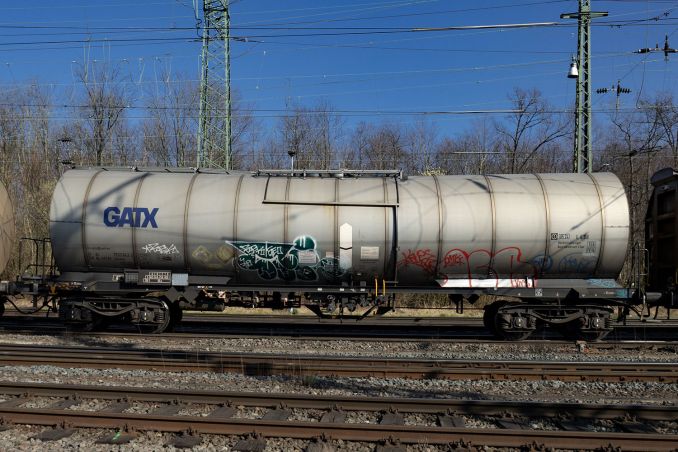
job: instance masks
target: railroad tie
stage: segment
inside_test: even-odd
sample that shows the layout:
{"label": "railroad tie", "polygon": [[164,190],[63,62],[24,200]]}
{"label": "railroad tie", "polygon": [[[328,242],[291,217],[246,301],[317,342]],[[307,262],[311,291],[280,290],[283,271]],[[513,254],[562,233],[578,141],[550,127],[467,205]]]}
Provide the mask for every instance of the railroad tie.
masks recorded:
{"label": "railroad tie", "polygon": [[314,438],[305,448],[305,452],[335,452],[335,448],[329,443],[327,438],[322,437],[318,438]]}
{"label": "railroad tie", "polygon": [[226,405],[221,405],[211,412],[207,417],[211,418],[226,419],[232,418],[236,410],[232,406]]}
{"label": "railroad tie", "polygon": [[188,432],[183,432],[175,436],[167,442],[166,446],[173,446],[180,449],[189,449],[201,444],[203,439],[192,431],[186,431]]}
{"label": "railroad tie", "polygon": [[338,410],[333,409],[323,414],[320,420],[321,423],[344,423],[346,418],[346,413]]}
{"label": "railroad tie", "polygon": [[62,401],[57,402],[51,405],[49,408],[55,410],[66,410],[72,407],[81,403],[81,401],[77,395],[69,397]]}
{"label": "railroad tie", "polygon": [[258,434],[256,435],[251,435],[238,441],[233,449],[234,451],[245,452],[263,452],[266,447],[266,441],[264,437]]}
{"label": "railroad tie", "polygon": [[6,400],[7,401],[0,402],[0,409],[13,408],[21,405],[25,403],[26,403],[32,399],[31,397],[24,396],[20,396],[15,398],[14,398]]}
{"label": "railroad tie", "polygon": [[649,433],[654,434],[658,433],[656,428],[651,425],[640,422],[630,421],[617,422],[618,427],[628,433],[647,434]]}
{"label": "railroad tie", "polygon": [[119,430],[114,433],[105,435],[96,440],[96,444],[108,444],[112,445],[121,444],[126,444],[130,442],[138,436],[132,433]]}
{"label": "railroad tie", "polygon": [[284,421],[288,419],[292,414],[292,410],[284,408],[276,408],[265,413],[261,419],[263,420],[276,421]]}
{"label": "railroad tie", "polygon": [[529,429],[529,426],[523,422],[507,419],[499,419],[495,422],[497,422],[498,426],[503,429],[516,430],[520,430]]}
{"label": "railroad tie", "polygon": [[384,425],[404,425],[404,418],[402,414],[393,410],[383,413],[379,422],[379,424]]}
{"label": "railroad tie", "polygon": [[57,441],[64,438],[71,436],[75,431],[75,429],[69,428],[64,428],[59,427],[51,429],[45,430],[34,436],[30,439],[36,439],[42,441]]}
{"label": "railroad tie", "polygon": [[438,416],[438,424],[440,427],[457,428],[466,428],[465,420],[461,417],[456,415],[450,414],[446,414]]}
{"label": "railroad tie", "polygon": [[594,427],[592,426],[591,421],[585,419],[577,418],[573,420],[562,420],[558,422],[561,428],[568,431],[588,431],[592,432],[595,431]]}
{"label": "railroad tie", "polygon": [[155,409],[152,413],[153,415],[168,416],[173,416],[183,409],[183,405],[176,401],[168,404],[162,405]]}
{"label": "railroad tie", "polygon": [[131,405],[128,401],[122,400],[112,404],[101,410],[102,412],[113,413],[121,413],[128,409]]}
{"label": "railroad tie", "polygon": [[376,446],[375,452],[407,452],[407,448],[399,443],[399,441],[392,439],[394,438],[390,438],[382,443]]}

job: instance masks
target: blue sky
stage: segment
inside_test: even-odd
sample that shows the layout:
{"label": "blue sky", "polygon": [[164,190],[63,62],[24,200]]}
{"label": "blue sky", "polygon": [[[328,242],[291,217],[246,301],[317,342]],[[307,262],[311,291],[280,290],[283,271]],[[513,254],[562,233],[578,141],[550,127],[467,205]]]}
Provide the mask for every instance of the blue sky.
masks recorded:
{"label": "blue sky", "polygon": [[[420,119],[411,115],[390,115],[395,112],[428,111],[494,110],[511,108],[507,97],[514,88],[538,88],[556,109],[568,108],[574,101],[574,82],[565,76],[577,42],[576,21],[559,19],[560,13],[577,11],[577,1],[495,0],[464,1],[422,0],[338,0],[314,1],[232,0],[232,35],[244,39],[232,42],[232,86],[244,101],[256,108],[261,116],[275,116],[291,101],[311,106],[324,100],[339,111],[352,111],[346,121],[381,120],[406,123]],[[168,69],[189,79],[198,80],[201,42],[192,40],[196,35],[192,0],[131,1],[127,0],[36,0],[24,3],[4,0],[0,2],[0,88],[35,81],[61,97],[78,81],[74,70],[87,58],[119,65],[134,100],[141,101],[144,89],[160,82],[160,73]],[[594,11],[609,11],[609,17],[596,20],[592,32],[593,89],[610,86],[618,80],[633,92],[621,96],[621,108],[634,108],[639,96],[654,96],[657,92],[678,90],[678,54],[672,55],[667,63],[660,53],[637,55],[633,50],[662,44],[668,33],[672,47],[678,47],[678,1],[592,1]],[[409,31],[415,28],[509,24],[556,21],[560,26],[516,29],[506,28],[425,32]],[[452,134],[468,126],[478,115],[426,116],[442,130]],[[594,94],[594,109],[614,108],[615,94]]]}

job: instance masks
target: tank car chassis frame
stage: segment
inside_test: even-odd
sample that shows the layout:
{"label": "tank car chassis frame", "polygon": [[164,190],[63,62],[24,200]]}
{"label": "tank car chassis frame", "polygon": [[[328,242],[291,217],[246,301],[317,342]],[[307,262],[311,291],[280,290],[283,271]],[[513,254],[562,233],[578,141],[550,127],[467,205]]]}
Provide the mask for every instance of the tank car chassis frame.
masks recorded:
{"label": "tank car chassis frame", "polygon": [[[611,330],[612,306],[622,306],[625,313],[640,301],[635,291],[620,286],[612,280],[544,280],[539,282],[541,287],[516,287],[474,288],[406,287],[384,281],[376,281],[374,286],[315,287],[286,285],[269,287],[264,295],[260,286],[230,285],[228,277],[198,276],[151,270],[127,270],[120,273],[70,273],[44,278],[26,279],[7,285],[3,293],[40,298],[69,325],[82,329],[102,328],[115,316],[152,332],[161,332],[180,321],[182,309],[207,310],[223,310],[229,300],[246,300],[250,307],[262,304],[275,308],[295,308],[303,304],[318,316],[359,320],[373,314],[382,315],[396,308],[396,295],[407,293],[445,293],[459,312],[463,312],[465,302],[473,303],[483,295],[490,295],[498,300],[486,307],[483,320],[488,329],[498,336],[513,340],[524,339],[544,325],[550,325],[572,338],[600,339]],[[352,315],[358,305],[368,309],[361,314]]]}
{"label": "tank car chassis frame", "polygon": [[[459,313],[463,312],[465,302],[473,303],[484,295],[491,295],[497,300],[485,307],[484,324],[495,335],[511,340],[525,339],[542,326],[551,325],[569,338],[599,340],[611,331],[613,307],[618,306],[622,315],[646,303],[639,291],[618,285],[614,280],[541,280],[538,287],[444,288],[432,286],[428,288],[400,286],[392,282],[376,281],[374,286],[321,286],[317,287],[286,285],[268,287],[264,294],[260,286],[230,285],[227,277],[198,276],[151,270],[126,270],[119,273],[98,272],[90,273],[66,273],[57,276],[49,272],[42,276],[21,278],[14,282],[0,282],[1,301],[13,303],[9,296],[33,297],[35,311],[45,307],[54,312],[68,325],[76,329],[87,330],[104,327],[115,318],[137,326],[148,332],[160,332],[173,327],[181,318],[182,309],[222,311],[229,300],[246,300],[250,307],[262,304],[281,309],[305,306],[320,317],[360,320],[370,315],[381,315],[396,309],[396,296],[405,293],[429,293],[446,294]],[[358,306],[367,308],[362,314],[352,314]]]}

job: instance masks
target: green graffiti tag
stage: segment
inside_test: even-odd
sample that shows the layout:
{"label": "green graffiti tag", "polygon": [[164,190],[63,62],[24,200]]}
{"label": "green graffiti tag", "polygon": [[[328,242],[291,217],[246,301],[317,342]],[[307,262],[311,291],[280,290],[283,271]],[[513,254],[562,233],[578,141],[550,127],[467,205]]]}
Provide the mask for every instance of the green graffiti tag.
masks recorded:
{"label": "green graffiti tag", "polygon": [[333,280],[343,273],[339,268],[337,259],[332,257],[320,258],[317,248],[316,240],[310,236],[299,236],[291,243],[231,241],[225,242],[234,248],[238,254],[235,264],[241,269],[247,271],[254,271],[264,280],[280,279],[286,281],[304,281]]}

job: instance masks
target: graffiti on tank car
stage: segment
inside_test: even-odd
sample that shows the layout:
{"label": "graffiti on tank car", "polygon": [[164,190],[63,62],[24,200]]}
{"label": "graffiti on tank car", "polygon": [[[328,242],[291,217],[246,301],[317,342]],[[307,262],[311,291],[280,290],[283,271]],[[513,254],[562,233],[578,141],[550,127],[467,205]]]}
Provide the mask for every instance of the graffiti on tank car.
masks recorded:
{"label": "graffiti on tank car", "polygon": [[261,259],[273,259],[289,250],[289,247],[285,247],[282,245],[273,245],[266,243],[243,243],[238,246],[239,251],[244,254],[250,255],[254,255]]}
{"label": "graffiti on tank car", "polygon": [[225,242],[236,250],[237,257],[234,262],[241,270],[257,272],[258,276],[265,280],[281,279],[287,281],[316,281],[320,279],[332,279],[343,274],[336,258],[328,257],[320,259],[315,239],[309,236],[299,236],[291,243],[251,242]]}
{"label": "graffiti on tank car", "polygon": [[588,280],[588,283],[593,286],[604,288],[617,288],[618,286],[615,280],[613,279],[607,279],[593,278]]}
{"label": "graffiti on tank car", "polygon": [[449,253],[445,256],[444,261],[444,266],[447,267],[460,266],[465,264],[465,261],[463,255],[454,253],[450,255]]}
{"label": "graffiti on tank car", "polygon": [[417,250],[408,250],[403,253],[403,258],[398,263],[398,267],[406,267],[411,266],[418,267],[430,274],[435,273],[436,261],[436,257],[430,249],[421,249]]}
{"label": "graffiti on tank car", "polygon": [[150,243],[142,247],[143,251],[148,254],[156,254],[165,256],[169,255],[180,254],[180,253],[175,244],[169,244],[171,245],[157,243]]}
{"label": "graffiti on tank car", "polygon": [[[505,247],[493,253],[491,250],[484,249],[480,249],[469,251],[457,248],[449,250],[445,255],[443,261],[443,267],[447,267],[465,265],[469,276],[477,272],[489,274],[495,276],[498,274],[492,264],[501,261],[504,266],[508,263],[509,273],[513,273],[514,265],[528,265],[532,271],[535,266],[530,262],[523,260],[522,250],[518,247]],[[481,256],[485,258],[485,263],[474,266],[471,261],[474,256]],[[524,270],[519,273],[523,274]]]}
{"label": "graffiti on tank car", "polygon": [[127,226],[135,228],[158,228],[156,218],[159,208],[128,207],[119,208],[119,207],[112,206],[106,208],[103,213],[103,223],[108,227],[122,227]]}
{"label": "graffiti on tank car", "polygon": [[551,270],[553,266],[553,259],[551,256],[547,256],[540,254],[531,259],[531,263],[536,269],[540,269],[544,272],[547,272]]}
{"label": "graffiti on tank car", "polygon": [[[505,247],[493,253],[486,249],[479,249],[471,251],[457,248],[449,250],[444,256],[442,262],[443,273],[439,282],[441,285],[465,287],[507,287],[520,288],[535,287],[540,267],[534,265],[534,260],[530,261],[524,260],[522,250],[518,247]],[[457,268],[465,267],[466,278],[455,278],[445,272],[444,268]],[[502,273],[496,269],[497,263],[501,263]],[[482,259],[477,263],[473,263],[474,257]],[[488,275],[478,279],[477,275]]]}
{"label": "graffiti on tank car", "polygon": [[563,257],[558,264],[558,272],[563,273],[591,273],[595,268],[596,261],[591,259],[582,258],[580,253],[576,253]]}

